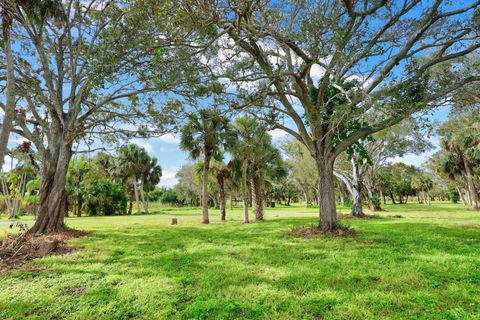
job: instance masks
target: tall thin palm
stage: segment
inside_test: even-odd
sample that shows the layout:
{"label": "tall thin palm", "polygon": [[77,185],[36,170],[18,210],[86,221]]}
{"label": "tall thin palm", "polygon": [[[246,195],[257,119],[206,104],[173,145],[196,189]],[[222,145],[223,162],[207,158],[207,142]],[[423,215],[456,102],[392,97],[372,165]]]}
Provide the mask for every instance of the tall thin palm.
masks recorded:
{"label": "tall thin palm", "polygon": [[192,159],[197,159],[203,155],[204,163],[203,169],[202,200],[202,223],[209,224],[208,205],[208,185],[209,181],[210,162],[213,157],[218,154],[222,148],[227,143],[229,135],[229,120],[217,110],[213,109],[202,109],[197,113],[188,115],[188,121],[181,131],[181,138],[180,145],[181,149],[188,151]]}

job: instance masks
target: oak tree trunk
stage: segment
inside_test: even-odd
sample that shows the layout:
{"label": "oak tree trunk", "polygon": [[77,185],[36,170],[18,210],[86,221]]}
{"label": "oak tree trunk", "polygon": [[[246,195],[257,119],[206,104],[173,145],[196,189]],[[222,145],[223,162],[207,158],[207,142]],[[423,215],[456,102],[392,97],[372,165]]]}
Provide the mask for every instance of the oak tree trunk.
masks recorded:
{"label": "oak tree trunk", "polygon": [[31,233],[38,234],[42,234],[60,231],[64,228],[64,220],[66,207],[65,203],[67,199],[65,187],[68,167],[71,157],[71,145],[64,142],[62,138],[53,145],[49,145],[49,149],[45,153],[43,161],[41,185],[40,186],[40,196],[38,216],[34,224],[30,230]]}
{"label": "oak tree trunk", "polygon": [[317,168],[319,175],[319,183],[318,181],[319,188],[318,197],[320,221],[320,227],[323,232],[330,232],[334,230],[336,223],[336,209],[334,187],[334,176],[333,171],[334,159],[326,159],[322,157],[317,157],[316,161],[317,163]]}
{"label": "oak tree trunk", "polygon": [[[3,35],[5,56],[6,60],[6,103],[4,112],[3,122],[1,127],[0,136],[0,169],[3,164],[9,138],[12,127],[13,122],[15,115],[15,89],[14,66],[14,62],[11,44],[10,32],[4,30]],[[4,23],[12,23],[12,21],[4,21]]]}
{"label": "oak tree trunk", "polygon": [[359,168],[356,157],[352,157],[351,161],[352,163],[353,184],[352,185],[352,209],[351,214],[356,217],[363,217],[365,216],[363,212],[362,203],[362,180],[360,175]]}

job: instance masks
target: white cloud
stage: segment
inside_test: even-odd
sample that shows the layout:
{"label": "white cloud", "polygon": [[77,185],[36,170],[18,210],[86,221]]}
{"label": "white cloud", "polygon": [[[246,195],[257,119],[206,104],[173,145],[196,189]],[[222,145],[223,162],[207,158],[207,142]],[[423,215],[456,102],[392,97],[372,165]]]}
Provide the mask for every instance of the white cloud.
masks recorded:
{"label": "white cloud", "polygon": [[13,166],[14,169],[18,162],[14,157],[13,162],[12,164],[12,159],[10,156],[6,155],[4,161],[4,163],[2,167],[3,172],[9,172]]}
{"label": "white cloud", "polygon": [[268,131],[268,132],[273,139],[276,139],[285,137],[288,133],[281,129],[275,129]]}
{"label": "white cloud", "polygon": [[157,139],[163,142],[173,144],[177,144],[180,142],[180,138],[176,135],[171,133],[168,133],[158,137]]}
{"label": "white cloud", "polygon": [[178,181],[176,177],[175,176],[177,172],[177,170],[166,170],[162,172],[162,177],[160,182],[159,185],[165,187],[173,187]]}
{"label": "white cloud", "polygon": [[153,150],[153,145],[148,142],[144,140],[138,139],[132,139],[131,142],[139,146],[144,148],[148,153],[151,153]]}

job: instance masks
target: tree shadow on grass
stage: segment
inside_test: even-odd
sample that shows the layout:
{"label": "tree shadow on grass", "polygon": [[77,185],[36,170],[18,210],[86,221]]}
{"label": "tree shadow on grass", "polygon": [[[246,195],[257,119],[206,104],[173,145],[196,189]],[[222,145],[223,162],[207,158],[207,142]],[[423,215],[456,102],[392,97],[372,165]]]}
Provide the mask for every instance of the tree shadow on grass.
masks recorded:
{"label": "tree shadow on grass", "polygon": [[[242,225],[234,224],[193,227],[189,226],[159,227],[133,226],[113,231],[98,231],[87,238],[74,241],[85,247],[84,251],[69,257],[52,257],[35,263],[47,267],[47,271],[34,274],[35,283],[42,283],[45,288],[24,292],[22,299],[48,292],[48,286],[62,288],[83,284],[85,291],[75,297],[75,307],[71,306],[71,297],[60,299],[53,309],[75,318],[81,315],[98,318],[109,318],[105,312],[114,310],[119,318],[127,315],[131,318],[251,318],[344,318],[359,319],[400,315],[408,316],[412,310],[426,317],[434,317],[450,307],[454,299],[469,312],[479,293],[467,295],[451,288],[452,284],[468,287],[478,281],[478,231],[461,228],[448,228],[427,224],[393,221],[387,219],[345,221],[360,232],[356,238],[319,237],[308,239],[296,238],[286,235],[293,226],[307,225],[315,221],[312,217],[274,220],[259,224]],[[26,272],[13,275],[21,283],[31,281]],[[2,301],[0,307],[13,307],[8,302]]]}

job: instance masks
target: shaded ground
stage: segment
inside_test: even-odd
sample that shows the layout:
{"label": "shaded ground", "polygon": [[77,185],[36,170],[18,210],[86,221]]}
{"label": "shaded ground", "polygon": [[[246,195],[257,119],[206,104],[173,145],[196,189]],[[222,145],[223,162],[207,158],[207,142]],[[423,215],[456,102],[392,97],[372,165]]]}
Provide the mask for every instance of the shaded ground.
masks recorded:
{"label": "shaded ground", "polygon": [[[342,223],[354,227],[357,236],[343,238],[321,237],[301,238],[288,235],[292,228],[315,224],[317,214],[315,210],[300,208],[279,208],[267,211],[268,222],[243,226],[240,222],[240,210],[230,213],[230,221],[226,224],[200,225],[200,210],[165,211],[162,215],[69,219],[68,226],[93,231],[89,236],[69,241],[70,245],[84,247],[82,251],[63,256],[52,256],[25,264],[20,271],[0,276],[0,318],[27,319],[323,319],[480,319],[480,214],[468,211],[460,205],[436,204],[430,207],[411,204],[386,207],[388,211],[373,219],[345,219]],[[179,217],[179,226],[168,226],[171,216]],[[401,213],[402,219],[386,217]]]}
{"label": "shaded ground", "polygon": [[[69,247],[65,244],[65,241],[87,235],[88,232],[78,230],[68,229],[64,230],[64,231],[46,236],[37,236],[26,233],[23,224],[21,230],[23,232],[17,235],[9,235],[0,241],[0,274],[6,272],[13,271],[25,263],[31,260],[45,257],[54,254],[66,254],[75,251],[75,248]],[[9,228],[13,227],[9,224]]]}

